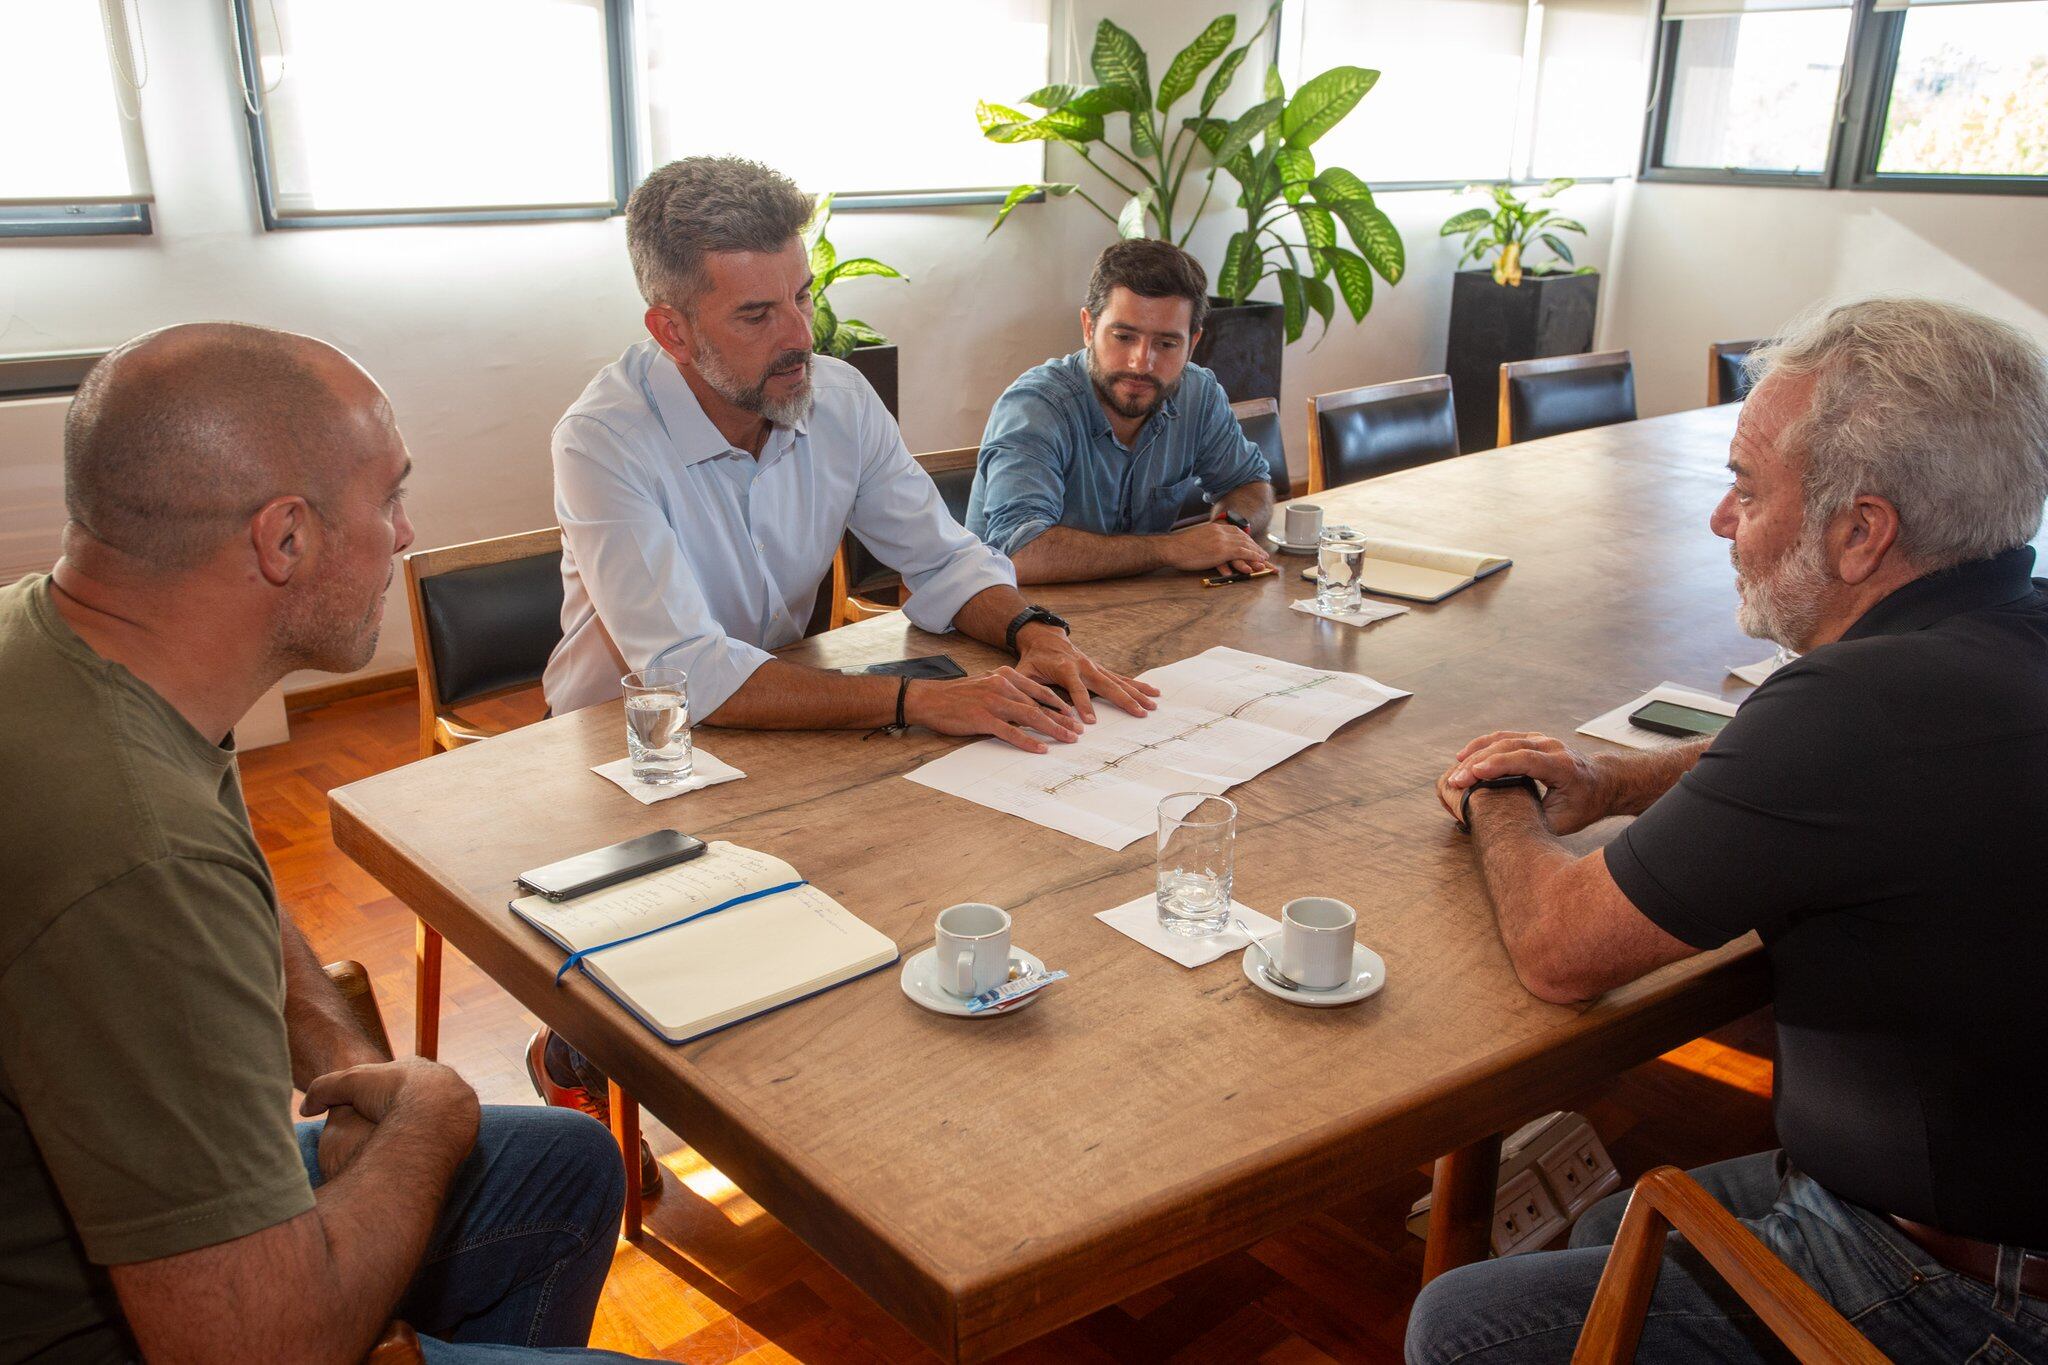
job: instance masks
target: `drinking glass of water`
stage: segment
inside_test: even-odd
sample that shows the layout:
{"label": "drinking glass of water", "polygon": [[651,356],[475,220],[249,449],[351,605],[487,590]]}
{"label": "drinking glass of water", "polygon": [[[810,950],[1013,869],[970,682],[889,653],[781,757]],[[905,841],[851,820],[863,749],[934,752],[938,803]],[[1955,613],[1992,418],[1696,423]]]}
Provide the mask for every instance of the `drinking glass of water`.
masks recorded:
{"label": "drinking glass of water", "polygon": [[693,749],[688,714],[686,673],[678,668],[658,667],[627,674],[622,679],[631,774],[636,781],[658,785],[670,785],[690,780],[693,775]]}
{"label": "drinking glass of water", "polygon": [[1318,542],[1318,572],[1317,607],[1319,611],[1334,614],[1353,614],[1362,608],[1362,578],[1366,547],[1365,536],[1348,527],[1333,526],[1324,528]]}
{"label": "drinking glass of water", "polygon": [[1230,922],[1237,808],[1226,798],[1200,793],[1176,793],[1159,802],[1156,897],[1158,920],[1164,930],[1183,937],[1204,938],[1223,932]]}

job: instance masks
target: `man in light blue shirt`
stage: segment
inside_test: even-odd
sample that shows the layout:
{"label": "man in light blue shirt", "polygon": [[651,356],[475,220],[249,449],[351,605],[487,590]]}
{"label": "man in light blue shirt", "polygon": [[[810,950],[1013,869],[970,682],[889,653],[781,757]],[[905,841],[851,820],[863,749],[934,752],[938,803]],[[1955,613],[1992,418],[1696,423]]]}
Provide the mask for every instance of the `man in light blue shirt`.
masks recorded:
{"label": "man in light blue shirt", "polygon": [[[1272,494],[1266,458],[1243,434],[1221,387],[1207,369],[1187,363],[1207,309],[1206,277],[1199,263],[1170,242],[1136,238],[1115,243],[1098,257],[1081,314],[1084,349],[1026,371],[997,401],[985,430],[968,511],[968,528],[1011,558],[1021,583],[1072,581],[1135,574],[1162,567],[1241,573],[1269,566],[1259,542],[1272,512]],[[1216,510],[1212,521],[1176,532],[1171,529],[1184,503],[1198,487]]]}

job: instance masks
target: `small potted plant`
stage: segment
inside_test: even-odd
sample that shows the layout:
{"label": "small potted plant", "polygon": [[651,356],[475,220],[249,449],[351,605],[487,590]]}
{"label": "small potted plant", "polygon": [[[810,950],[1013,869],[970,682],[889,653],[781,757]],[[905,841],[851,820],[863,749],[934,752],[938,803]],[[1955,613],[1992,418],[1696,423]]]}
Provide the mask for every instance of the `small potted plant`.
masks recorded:
{"label": "small potted plant", "polygon": [[[1586,352],[1592,348],[1599,277],[1590,267],[1578,267],[1562,234],[1586,234],[1584,225],[1539,204],[1571,188],[1574,179],[1552,179],[1524,201],[1505,184],[1468,187],[1466,192],[1486,191],[1494,206],[1468,209],[1443,223],[1440,236],[1465,238],[1458,265],[1477,261],[1475,268],[1456,271],[1446,365],[1454,385],[1461,449],[1469,453],[1496,445],[1499,366],[1504,362]],[[1546,249],[1552,259],[1530,262],[1530,249]]]}
{"label": "small potted plant", "polygon": [[894,268],[868,256],[840,259],[826,234],[832,212],[832,195],[823,195],[803,236],[813,276],[813,350],[849,362],[867,378],[893,417],[899,417],[899,348],[862,320],[840,317],[826,294],[839,281],[861,276],[908,279]]}
{"label": "small potted plant", "polygon": [[[1325,71],[1288,96],[1276,72],[1267,73],[1263,101],[1231,120],[1212,112],[1278,12],[1276,2],[1251,38],[1235,47],[1236,16],[1220,16],[1175,57],[1153,89],[1147,55],[1133,36],[1106,18],[1099,24],[1090,61],[1097,85],[1056,84],[1037,90],[1019,101],[1039,113],[982,101],[976,111],[984,137],[997,142],[1047,141],[1071,150],[1110,188],[1112,209],[1079,183],[1040,183],[1015,186],[997,214],[991,233],[1026,199],[1036,194],[1079,197],[1126,237],[1151,236],[1185,245],[1216,187],[1219,170],[1236,180],[1246,225],[1233,236],[1220,266],[1210,265],[1211,309],[1193,359],[1213,369],[1231,400],[1278,395],[1283,347],[1303,335],[1309,313],[1331,322],[1339,294],[1355,322],[1372,307],[1372,272],[1395,284],[1403,271],[1402,240],[1361,179],[1340,168],[1317,169],[1311,146],[1349,113],[1377,81],[1379,72],[1348,66]],[[1270,276],[1281,302],[1251,301],[1251,291]],[[1201,83],[1193,115],[1174,119],[1175,107]],[[1125,134],[1121,144],[1110,135],[1118,118]],[[1299,239],[1280,230],[1291,217]],[[1339,246],[1339,224],[1353,246]]]}

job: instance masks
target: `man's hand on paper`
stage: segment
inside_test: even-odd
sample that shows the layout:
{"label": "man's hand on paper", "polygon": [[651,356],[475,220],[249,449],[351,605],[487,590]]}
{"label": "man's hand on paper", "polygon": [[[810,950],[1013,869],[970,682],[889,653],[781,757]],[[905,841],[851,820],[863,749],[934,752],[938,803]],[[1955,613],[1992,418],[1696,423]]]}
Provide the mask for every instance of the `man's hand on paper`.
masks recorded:
{"label": "man's hand on paper", "polygon": [[1214,520],[1161,537],[1163,558],[1170,567],[1187,571],[1218,570],[1229,573],[1248,573],[1271,566],[1269,557],[1245,531],[1222,520]]}
{"label": "man's hand on paper", "polygon": [[1498,731],[1474,739],[1466,744],[1436,786],[1439,798],[1455,820],[1463,794],[1476,780],[1521,775],[1531,776],[1547,788],[1542,807],[1547,824],[1558,834],[1574,833],[1607,816],[1611,804],[1596,765],[1554,738],[1539,733]]}
{"label": "man's hand on paper", "polygon": [[1055,692],[1018,669],[1005,666],[985,675],[955,680],[912,680],[905,695],[905,720],[941,733],[956,735],[990,735],[1029,753],[1048,752],[1040,734],[1060,743],[1072,743],[1082,734],[1082,719]]}
{"label": "man's hand on paper", "polygon": [[1064,688],[1083,722],[1093,723],[1096,718],[1089,694],[1098,695],[1132,715],[1141,717],[1156,706],[1157,688],[1134,678],[1124,676],[1100,667],[1074,646],[1064,630],[1036,622],[1018,633],[1019,656],[1015,670],[1038,682]]}

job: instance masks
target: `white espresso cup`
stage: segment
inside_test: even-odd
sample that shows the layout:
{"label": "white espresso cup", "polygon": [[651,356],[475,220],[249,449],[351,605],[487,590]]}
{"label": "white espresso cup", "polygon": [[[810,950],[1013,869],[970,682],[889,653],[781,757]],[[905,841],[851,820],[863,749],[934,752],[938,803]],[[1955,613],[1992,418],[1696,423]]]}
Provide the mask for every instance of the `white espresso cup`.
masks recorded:
{"label": "white espresso cup", "polygon": [[1326,897],[1302,897],[1287,902],[1282,909],[1281,950],[1278,957],[1280,972],[1307,989],[1332,990],[1351,980],[1357,913],[1346,903]]}
{"label": "white espresso cup", "polygon": [[1285,540],[1289,546],[1308,547],[1317,545],[1323,526],[1323,510],[1319,505],[1307,504],[1292,504],[1285,509]]}
{"label": "white espresso cup", "polygon": [[941,988],[956,997],[969,998],[996,987],[1008,979],[1012,917],[999,907],[982,903],[962,903],[941,911],[935,920],[935,975]]}

